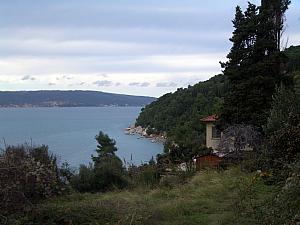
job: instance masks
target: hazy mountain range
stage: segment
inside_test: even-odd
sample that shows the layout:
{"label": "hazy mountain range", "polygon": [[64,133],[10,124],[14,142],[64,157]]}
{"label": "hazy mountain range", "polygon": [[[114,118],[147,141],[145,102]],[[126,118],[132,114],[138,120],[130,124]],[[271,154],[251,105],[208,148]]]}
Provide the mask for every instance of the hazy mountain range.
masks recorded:
{"label": "hazy mountain range", "polygon": [[94,91],[0,91],[0,107],[90,107],[113,106],[144,106],[154,101],[156,98],[151,97],[116,94]]}

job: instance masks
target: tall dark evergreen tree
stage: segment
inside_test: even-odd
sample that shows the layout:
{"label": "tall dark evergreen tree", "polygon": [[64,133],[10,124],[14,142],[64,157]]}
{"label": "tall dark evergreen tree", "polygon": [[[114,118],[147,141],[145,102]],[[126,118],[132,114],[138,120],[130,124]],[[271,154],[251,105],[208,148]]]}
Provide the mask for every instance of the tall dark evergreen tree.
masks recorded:
{"label": "tall dark evergreen tree", "polygon": [[257,24],[256,20],[258,12],[258,8],[254,5],[249,3],[247,10],[244,14],[239,6],[236,9],[235,19],[233,20],[234,30],[232,38],[230,40],[233,44],[230,52],[227,56],[228,62],[221,64],[224,69],[225,76],[227,76],[230,83],[229,93],[226,95],[222,111],[221,120],[222,123],[231,124],[241,123],[241,121],[245,121],[249,115],[245,114],[244,110],[249,107],[247,101],[245,101],[248,97],[247,88],[248,90],[248,81],[250,76],[249,65],[253,64],[254,44],[256,40],[256,30]]}
{"label": "tall dark evergreen tree", "polygon": [[283,72],[283,67],[285,60],[283,55],[280,51],[281,34],[282,34],[284,19],[284,14],[290,1],[276,0],[270,0],[266,1],[262,1],[262,5],[259,7],[249,3],[247,9],[244,13],[237,6],[235,18],[233,22],[235,30],[231,39],[233,46],[227,57],[229,62],[221,64],[224,69],[224,73],[228,78],[230,85],[229,92],[225,99],[220,121],[222,125],[242,124],[248,124],[261,127],[265,124],[272,99],[273,94],[277,85],[284,81],[285,83],[285,76]]}

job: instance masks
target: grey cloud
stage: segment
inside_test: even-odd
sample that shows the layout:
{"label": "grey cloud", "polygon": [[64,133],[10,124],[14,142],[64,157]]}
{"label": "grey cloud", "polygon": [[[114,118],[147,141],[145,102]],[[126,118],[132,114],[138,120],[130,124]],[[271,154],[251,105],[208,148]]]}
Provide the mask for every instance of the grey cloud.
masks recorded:
{"label": "grey cloud", "polygon": [[[178,5],[180,1],[174,1],[175,4],[169,2],[162,7],[160,2],[153,3],[157,5],[154,9],[152,3],[145,4],[145,1],[133,1],[129,3],[121,4],[117,5],[101,1],[101,7],[98,0],[91,3],[87,4],[82,1],[76,3],[68,4],[68,1],[54,0],[50,4],[45,2],[37,4],[36,1],[31,1],[19,5],[23,7],[15,7],[14,3],[9,4],[1,3],[3,21],[0,21],[0,25],[5,26],[46,26],[71,26],[76,27],[89,26],[98,27],[109,26],[118,28],[121,27],[139,27],[143,26],[152,27],[161,27],[165,28],[174,27],[188,28],[192,29],[196,27],[203,27],[204,21],[209,19],[214,20],[208,14],[212,12],[202,10],[201,3],[192,4],[193,11],[184,9],[185,7],[181,5],[175,8],[173,5]],[[224,7],[224,4],[218,4],[214,7],[224,8],[213,16],[219,15],[221,19],[223,15],[231,14],[228,11],[228,7]],[[12,9],[20,19],[15,20],[11,13]],[[194,19],[199,15],[206,19]],[[230,6],[236,4],[234,1]]]}
{"label": "grey cloud", "polygon": [[49,81],[48,86],[55,86],[56,84],[57,83],[50,82]]}
{"label": "grey cloud", "polygon": [[23,81],[32,80],[30,81],[36,80],[36,78],[29,75],[27,75],[23,77],[22,79]]}
{"label": "grey cloud", "polygon": [[122,84],[120,82],[116,82],[115,85],[116,86],[120,86]]}
{"label": "grey cloud", "polygon": [[69,80],[73,79],[74,78],[66,75],[65,74],[62,78],[62,79]]}
{"label": "grey cloud", "polygon": [[97,76],[103,77],[106,78],[109,76],[106,74],[101,74]]}
{"label": "grey cloud", "polygon": [[92,84],[98,85],[97,86],[101,87],[105,86],[103,87],[108,87],[113,85],[113,82],[108,80],[100,80],[96,81]]}
{"label": "grey cloud", "polygon": [[156,87],[177,87],[178,85],[174,82],[160,82],[156,84]]}
{"label": "grey cloud", "polygon": [[133,83],[129,83],[129,86],[146,87],[150,86],[150,83],[148,82],[131,82]]}
{"label": "grey cloud", "polygon": [[60,77],[56,77],[57,82],[58,81],[63,80],[73,80],[71,79],[75,78],[70,76],[64,75]]}

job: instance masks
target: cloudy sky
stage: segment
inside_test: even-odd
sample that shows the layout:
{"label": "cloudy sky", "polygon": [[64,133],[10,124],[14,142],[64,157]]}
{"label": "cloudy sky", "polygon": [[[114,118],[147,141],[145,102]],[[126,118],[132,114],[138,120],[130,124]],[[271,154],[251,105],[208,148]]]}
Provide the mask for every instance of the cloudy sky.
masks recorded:
{"label": "cloudy sky", "polygon": [[[0,90],[28,90],[53,89],[72,90],[76,89],[87,90],[93,90],[140,95],[159,96],[163,94],[194,83],[205,80],[216,74],[220,73],[219,61],[224,61],[230,46],[228,39],[231,35],[232,29],[231,19],[234,15],[234,8],[238,4],[245,8],[246,0],[213,0],[207,1],[189,0],[42,0],[0,0]],[[287,26],[285,34],[285,41],[290,45],[300,45],[300,0],[293,0],[287,15]]]}

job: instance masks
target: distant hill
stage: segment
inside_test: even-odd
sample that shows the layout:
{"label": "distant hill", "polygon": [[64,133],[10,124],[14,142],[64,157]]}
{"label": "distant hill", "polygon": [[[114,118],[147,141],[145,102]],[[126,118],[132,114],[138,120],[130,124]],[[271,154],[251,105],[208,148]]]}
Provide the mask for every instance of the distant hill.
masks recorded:
{"label": "distant hill", "polygon": [[0,107],[90,107],[113,106],[144,106],[149,104],[155,100],[153,97],[135,96],[109,93],[93,91],[0,91]]}

